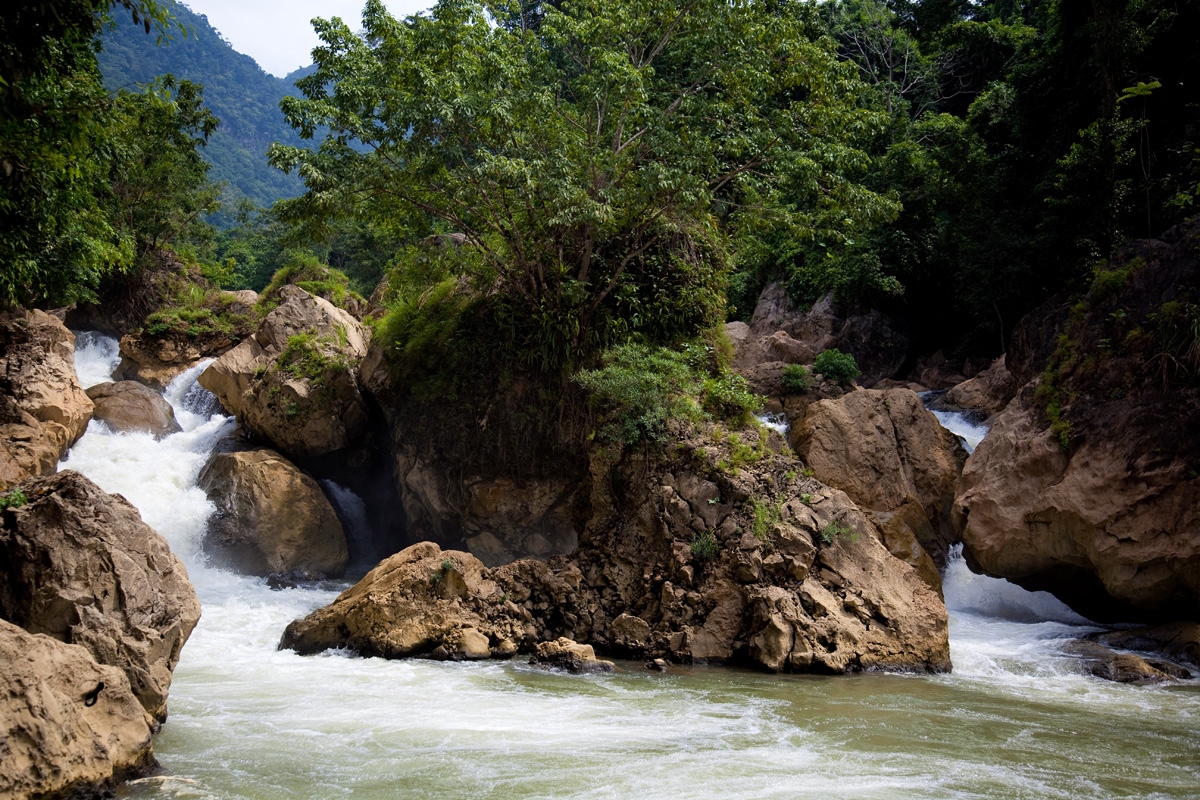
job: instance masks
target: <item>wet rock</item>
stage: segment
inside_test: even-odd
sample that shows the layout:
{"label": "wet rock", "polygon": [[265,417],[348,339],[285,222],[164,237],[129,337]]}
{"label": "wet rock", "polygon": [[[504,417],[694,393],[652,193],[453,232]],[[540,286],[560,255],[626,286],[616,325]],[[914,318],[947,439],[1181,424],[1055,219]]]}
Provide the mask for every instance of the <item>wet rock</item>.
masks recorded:
{"label": "wet rock", "polygon": [[792,427],[789,437],[793,448],[820,480],[845,491],[859,506],[886,515],[876,520],[892,529],[894,542],[909,538],[898,529],[905,526],[936,563],[944,564],[949,546],[959,538],[952,514],[956,483],[967,455],[954,435],[942,427],[914,393],[904,388],[884,391],[872,390],[853,392],[835,400],[825,400],[809,405],[803,419]]}
{"label": "wet rock", "polygon": [[1080,658],[1083,668],[1092,675],[1115,682],[1144,684],[1191,678],[1189,671],[1177,665],[1158,659],[1146,659],[1131,653],[1119,653],[1093,641],[1077,639],[1064,646],[1064,653]]}
{"label": "wet rock", "polygon": [[318,584],[326,580],[328,576],[323,573],[301,569],[294,569],[288,571],[271,573],[266,576],[268,588],[279,591]]}
{"label": "wet rock", "polygon": [[105,423],[114,430],[120,432],[142,432],[152,434],[159,438],[182,430],[169,403],[157,392],[140,383],[132,381],[105,382],[89,388],[86,393],[95,405],[94,418]]}
{"label": "wet rock", "polygon": [[199,475],[198,483],[217,507],[204,539],[204,549],[220,562],[246,574],[263,576],[294,571],[340,575],[345,569],[348,557],[346,536],[336,513],[316,481],[275,451],[265,448],[215,454]]}
{"label": "wet rock", "polygon": [[0,796],[11,798],[76,797],[105,796],[116,782],[138,775],[155,766],[151,745],[152,719],[133,694],[127,676],[117,667],[98,664],[87,649],[44,635],[35,635],[0,619],[0,754]]}
{"label": "wet rock", "polygon": [[1114,648],[1161,654],[1169,658],[1187,662],[1200,668],[1200,624],[1187,621],[1179,621],[1174,623],[1093,634],[1089,638]]}
{"label": "wet rock", "polygon": [[67,470],[52,476],[29,480],[21,486],[29,500],[26,505],[4,511],[0,539],[0,616],[32,633],[44,633],[66,643],[83,645],[99,663],[122,669],[142,706],[157,720],[165,720],[171,675],[183,646],[199,618],[200,605],[182,564],[171,552],[165,540],[142,521],[136,509],[118,495],[108,495],[78,473]]}
{"label": "wet rock", "polygon": [[553,641],[537,643],[529,663],[533,665],[556,669],[561,669],[574,674],[602,672],[615,672],[615,666],[612,662],[596,658],[593,647],[589,645],[580,644],[568,638],[561,637]]}
{"label": "wet rock", "polygon": [[18,309],[0,311],[0,394],[4,399],[0,403],[0,479],[11,485],[32,476],[50,474],[70,446],[82,435],[93,412],[93,404],[80,385],[74,367],[74,336],[57,317],[42,311]]}
{"label": "wet rock", "polygon": [[350,447],[366,431],[369,416],[358,382],[358,365],[366,352],[369,333],[351,314],[289,283],[279,290],[280,305],[266,316],[255,334],[219,358],[200,375],[199,383],[217,396],[226,410],[235,415],[250,432],[268,441],[285,454],[295,458],[324,455]]}
{"label": "wet rock", "polygon": [[668,669],[668,662],[660,657],[655,659],[649,660],[645,663],[644,668],[651,671],[662,672],[666,672]]}

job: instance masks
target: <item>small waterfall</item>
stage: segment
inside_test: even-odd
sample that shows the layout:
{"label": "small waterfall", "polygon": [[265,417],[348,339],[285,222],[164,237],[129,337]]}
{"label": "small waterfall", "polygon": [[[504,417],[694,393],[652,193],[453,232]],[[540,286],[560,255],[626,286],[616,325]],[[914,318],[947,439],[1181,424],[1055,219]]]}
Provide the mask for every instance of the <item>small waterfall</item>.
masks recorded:
{"label": "small waterfall", "polygon": [[788,433],[789,427],[785,413],[779,412],[761,412],[754,415],[759,423],[766,427],[779,433],[786,438]]}
{"label": "small waterfall", "polygon": [[76,339],[76,368],[81,385],[85,389],[112,380],[112,375],[121,361],[118,341],[112,337],[93,331],[74,332]]}
{"label": "small waterfall", "polygon": [[985,436],[989,429],[987,425],[977,421],[977,416],[971,412],[932,410],[933,413],[943,427],[955,434],[960,440],[968,453],[973,453]]}
{"label": "small waterfall", "polygon": [[357,575],[364,574],[377,564],[382,558],[375,543],[366,505],[363,499],[351,490],[327,479],[319,482],[327,497],[334,507],[346,533],[350,554],[350,562],[347,569],[348,574]]}

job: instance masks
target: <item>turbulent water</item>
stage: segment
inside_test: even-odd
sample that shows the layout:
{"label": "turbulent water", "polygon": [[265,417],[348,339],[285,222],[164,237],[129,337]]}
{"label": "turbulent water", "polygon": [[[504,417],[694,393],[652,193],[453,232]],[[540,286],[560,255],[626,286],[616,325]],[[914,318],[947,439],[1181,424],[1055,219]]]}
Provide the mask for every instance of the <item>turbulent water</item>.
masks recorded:
{"label": "turbulent water", "polygon": [[[194,481],[210,450],[235,427],[194,385],[195,369],[174,382],[167,392],[185,431],[158,441],[143,435],[116,435],[94,422],[64,463],[130,500],[183,558],[203,603],[203,618],[185,648],[171,688],[170,717],[154,745],[165,772],[122,791],[137,798],[680,798],[1200,798],[1200,690],[1192,683],[1163,688],[1116,685],[1080,674],[1074,661],[1059,653],[1063,641],[1094,628],[1048,596],[1032,595],[1006,583],[973,575],[956,559],[945,576],[954,673],[937,677],[875,674],[840,677],[776,676],[714,668],[675,668],[665,675],[646,673],[632,663],[620,674],[580,677],[536,671],[518,662],[460,664],[351,658],[337,653],[303,658],[275,647],[287,622],[333,600],[334,592],[300,589],[271,592],[263,582],[208,568],[197,547],[211,506]],[[94,342],[76,355],[82,373],[95,376],[112,360]],[[353,517],[352,500],[338,499],[344,517]]]}

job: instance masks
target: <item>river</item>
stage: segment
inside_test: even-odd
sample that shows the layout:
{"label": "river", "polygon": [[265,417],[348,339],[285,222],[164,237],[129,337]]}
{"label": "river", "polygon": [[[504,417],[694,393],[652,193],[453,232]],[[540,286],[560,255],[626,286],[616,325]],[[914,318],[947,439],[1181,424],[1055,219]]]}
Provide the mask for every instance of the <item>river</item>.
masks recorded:
{"label": "river", "polygon": [[[184,430],[159,441],[141,434],[117,435],[95,421],[61,464],[128,498],[184,561],[202,602],[203,617],[185,648],[171,688],[169,720],[154,743],[164,773],[121,789],[122,796],[141,798],[669,798],[1200,798],[1200,682],[1145,687],[1114,684],[1081,674],[1076,661],[1059,652],[1066,639],[1097,629],[1046,594],[1031,594],[1003,581],[972,575],[956,557],[944,576],[954,672],[947,675],[776,676],[722,668],[674,667],[666,674],[649,673],[628,662],[619,674],[575,676],[539,671],[517,661],[462,664],[353,658],[336,652],[304,658],[275,648],[286,623],[332,601],[337,592],[309,589],[269,590],[264,582],[207,567],[197,545],[213,508],[194,481],[214,446],[235,429],[195,384],[196,368],[177,379],[166,392]],[[114,342],[90,335],[80,338],[76,357],[81,378],[87,385],[106,379],[116,364]]]}

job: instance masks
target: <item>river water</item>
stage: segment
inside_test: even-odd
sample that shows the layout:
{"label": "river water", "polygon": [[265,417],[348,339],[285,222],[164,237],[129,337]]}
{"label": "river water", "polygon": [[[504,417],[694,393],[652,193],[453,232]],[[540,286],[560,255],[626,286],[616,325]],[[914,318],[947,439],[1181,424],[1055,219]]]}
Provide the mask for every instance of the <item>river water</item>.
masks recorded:
{"label": "river water", "polygon": [[[463,664],[352,658],[335,652],[306,658],[275,649],[286,623],[333,600],[336,592],[309,589],[269,590],[263,582],[207,567],[197,547],[212,507],[194,481],[213,447],[235,429],[194,383],[198,368],[180,377],[166,392],[185,431],[157,441],[147,435],[115,435],[94,421],[61,466],[81,471],[107,490],[123,494],[184,560],[202,601],[203,617],[183,652],[170,693],[170,718],[154,744],[165,774],[133,783],[121,795],[145,798],[787,798],[1200,798],[1200,683],[1147,687],[1117,685],[1084,675],[1059,651],[1064,641],[1095,628],[1047,595],[1031,594],[1002,581],[972,575],[956,557],[945,579],[954,672],[948,675],[778,676],[699,666],[654,675],[630,663],[618,674],[580,677],[534,670],[519,661]],[[76,361],[87,382],[103,380],[116,363],[106,341],[81,339]]]}

